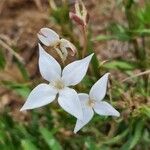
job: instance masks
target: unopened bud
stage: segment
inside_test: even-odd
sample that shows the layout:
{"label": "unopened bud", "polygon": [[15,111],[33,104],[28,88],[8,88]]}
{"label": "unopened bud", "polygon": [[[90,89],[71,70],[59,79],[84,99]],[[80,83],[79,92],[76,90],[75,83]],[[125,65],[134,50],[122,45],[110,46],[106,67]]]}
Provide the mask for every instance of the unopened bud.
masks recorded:
{"label": "unopened bud", "polygon": [[74,21],[79,25],[84,26],[84,21],[78,16],[74,13],[70,12],[69,15],[70,19]]}
{"label": "unopened bud", "polygon": [[83,2],[78,0],[75,4],[75,12],[74,13],[72,12],[69,13],[70,20],[71,19],[77,23],[77,24],[82,26],[86,26],[89,20],[89,14],[88,14],[84,4]]}

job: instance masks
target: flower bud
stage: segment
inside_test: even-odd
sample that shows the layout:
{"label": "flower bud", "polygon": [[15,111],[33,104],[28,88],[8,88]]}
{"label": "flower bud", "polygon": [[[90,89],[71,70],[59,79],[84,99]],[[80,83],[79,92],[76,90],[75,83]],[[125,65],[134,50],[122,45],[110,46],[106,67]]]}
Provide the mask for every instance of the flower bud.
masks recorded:
{"label": "flower bud", "polygon": [[74,13],[70,12],[69,15],[70,19],[75,21],[78,25],[84,26],[84,21],[78,16]]}
{"label": "flower bud", "polygon": [[84,28],[86,26],[89,20],[89,15],[87,11],[83,2],[78,0],[77,0],[75,4],[75,12],[70,12],[69,15],[70,19],[74,21],[79,25],[83,26]]}

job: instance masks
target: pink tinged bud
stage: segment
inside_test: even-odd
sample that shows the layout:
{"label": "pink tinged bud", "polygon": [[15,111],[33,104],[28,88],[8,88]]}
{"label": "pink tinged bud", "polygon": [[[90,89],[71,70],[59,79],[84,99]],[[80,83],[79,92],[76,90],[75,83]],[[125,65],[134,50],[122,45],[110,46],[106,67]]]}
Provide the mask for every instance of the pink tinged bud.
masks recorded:
{"label": "pink tinged bud", "polygon": [[89,17],[89,13],[87,13],[85,19],[86,24],[88,24],[90,16]]}
{"label": "pink tinged bud", "polygon": [[82,17],[84,20],[85,24],[87,24],[89,20],[89,15],[85,6],[83,2],[81,0],[82,10]]}
{"label": "pink tinged bud", "polygon": [[84,26],[84,21],[81,19],[83,18],[81,18],[74,13],[70,12],[69,11],[69,16],[71,20],[75,21],[78,25]]}
{"label": "pink tinged bud", "polygon": [[89,20],[89,15],[83,2],[81,1],[79,1],[77,0],[75,4],[75,13],[71,12],[69,14],[70,18],[76,22],[78,24],[82,26],[86,26]]}

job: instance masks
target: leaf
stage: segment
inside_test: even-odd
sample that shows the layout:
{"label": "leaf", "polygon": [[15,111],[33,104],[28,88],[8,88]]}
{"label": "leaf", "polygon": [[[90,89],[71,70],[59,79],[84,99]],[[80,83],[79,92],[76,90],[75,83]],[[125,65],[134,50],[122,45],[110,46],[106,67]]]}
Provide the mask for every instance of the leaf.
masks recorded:
{"label": "leaf", "polygon": [[40,132],[43,138],[48,145],[51,150],[62,150],[62,148],[60,144],[54,137],[52,133],[45,128],[40,128]]}
{"label": "leaf", "polygon": [[110,34],[108,35],[99,35],[95,38],[91,40],[94,41],[96,40],[97,41],[103,41],[112,40],[127,41],[131,40],[132,37],[130,36],[128,30],[122,26],[118,24],[112,23],[108,28],[108,29],[110,32]]}
{"label": "leaf", "polygon": [[25,139],[21,141],[21,143],[23,150],[38,150],[38,149],[30,140],[26,139]]}
{"label": "leaf", "polygon": [[149,118],[150,118],[150,107],[146,106],[144,106],[140,108],[140,112],[145,115]]}
{"label": "leaf", "polygon": [[[148,130],[149,129],[145,129],[143,133],[143,140],[147,143],[149,143],[149,146],[150,146],[150,134]],[[148,145],[148,144],[147,144],[147,145]]]}
{"label": "leaf", "polygon": [[0,70],[5,68],[6,61],[3,53],[2,52],[1,48],[0,51]]}
{"label": "leaf", "polygon": [[59,7],[56,9],[52,11],[52,15],[56,22],[57,23],[61,25],[62,24],[68,23],[69,21],[69,10],[67,6],[68,5],[61,5],[63,6]]}
{"label": "leaf", "polygon": [[17,60],[16,61],[17,65],[22,75],[25,80],[29,80],[29,75],[25,67],[22,63]]}
{"label": "leaf", "polygon": [[[5,130],[0,130],[0,143],[4,143],[5,136],[6,136],[4,131]],[[1,121],[0,123],[1,125]],[[0,128],[1,129],[1,126]]]}
{"label": "leaf", "polygon": [[143,120],[139,120],[141,121],[137,121],[136,124],[135,129],[133,135],[131,133],[130,137],[129,137],[127,142],[122,146],[120,150],[132,150],[137,144],[141,138],[142,137],[142,133],[144,122]]}
{"label": "leaf", "polygon": [[[96,78],[88,75],[85,75],[85,76],[81,82],[80,83],[86,88],[90,88],[92,84],[94,84],[96,80]],[[93,81],[94,79],[94,83]]]}
{"label": "leaf", "polygon": [[98,150],[98,149],[95,143],[92,138],[88,137],[85,139],[85,146],[87,150]]}
{"label": "leaf", "polygon": [[120,142],[125,136],[126,138],[127,133],[128,135],[129,129],[126,129],[124,132],[110,139],[108,139],[105,141],[101,143],[108,144],[114,144]]}
{"label": "leaf", "polygon": [[10,89],[15,91],[15,92],[25,98],[28,96],[31,90],[30,89],[26,84],[15,83],[10,81],[3,81],[2,84],[6,87]]}
{"label": "leaf", "polygon": [[108,62],[103,65],[104,68],[110,69],[114,69],[127,70],[132,70],[136,68],[137,67],[136,64],[123,60],[115,60]]}
{"label": "leaf", "polygon": [[109,35],[99,35],[95,38],[91,40],[94,41],[105,41],[114,39],[116,37]]}
{"label": "leaf", "polygon": [[114,39],[121,41],[127,41],[131,40],[132,37],[129,35],[128,30],[129,29],[127,29],[121,25],[114,23],[112,23],[108,28],[108,29],[111,33],[111,35],[113,38]]}
{"label": "leaf", "polygon": [[[95,77],[99,77],[100,73],[99,72],[98,65],[99,67],[99,61],[96,55],[95,54],[92,58],[91,63],[91,67]],[[94,49],[93,44],[90,40],[92,37],[91,33],[92,34],[93,33],[89,32],[88,43],[88,52],[89,54],[93,53],[93,47]]]}
{"label": "leaf", "polygon": [[149,16],[150,12],[150,2],[147,1],[144,6],[145,7],[140,7],[136,13],[137,19],[141,24],[145,25],[146,23],[146,25],[150,23],[150,14]]}
{"label": "leaf", "polygon": [[142,135],[143,125],[144,122],[141,120],[142,121],[138,121],[136,127],[135,128],[135,132],[131,141],[130,144],[129,148],[132,149],[134,148],[140,139]]}
{"label": "leaf", "polygon": [[147,36],[146,35],[149,36],[150,36],[150,29],[143,28],[139,28],[139,29],[130,30],[130,32],[135,34],[137,36],[145,36],[143,35]]}

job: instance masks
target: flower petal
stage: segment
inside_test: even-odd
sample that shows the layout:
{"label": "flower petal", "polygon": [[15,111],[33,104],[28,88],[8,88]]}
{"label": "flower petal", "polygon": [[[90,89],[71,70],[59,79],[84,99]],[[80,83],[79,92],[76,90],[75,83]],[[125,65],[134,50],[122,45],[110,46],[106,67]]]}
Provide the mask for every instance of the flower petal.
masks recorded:
{"label": "flower petal", "polygon": [[62,73],[62,79],[67,87],[68,86],[69,86],[78,84],[83,78],[86,74],[88,67],[92,57],[95,54],[92,54],[87,57],[83,59],[75,61],[71,63],[65,67]]}
{"label": "flower petal", "polygon": [[89,107],[90,108],[85,108],[81,109],[83,110],[83,119],[81,120],[77,119],[76,124],[74,129],[74,133],[76,133],[84,126],[91,120],[94,114],[94,113],[93,109]]}
{"label": "flower petal", "polygon": [[89,94],[91,99],[93,99],[97,101],[100,101],[105,97],[106,93],[108,79],[109,73],[107,73],[101,77],[92,87]]}
{"label": "flower petal", "polygon": [[85,93],[79,93],[78,96],[82,106],[82,108],[87,108],[88,106],[89,95]]}
{"label": "flower petal", "polygon": [[69,41],[65,39],[62,38],[61,40],[60,47],[63,53],[64,51],[66,54],[66,50],[68,52],[70,50],[71,50],[71,54],[70,52],[71,56],[74,56],[75,55],[77,51],[75,46]]}
{"label": "flower petal", "polygon": [[27,99],[27,100],[21,109],[21,111],[31,109],[37,108],[48,104],[49,103],[51,103],[54,99],[55,101],[55,99],[57,92],[56,90],[49,85],[47,84],[39,84],[38,86],[33,89]]}
{"label": "flower petal", "polygon": [[59,105],[67,112],[79,119],[82,119],[83,118],[83,114],[81,104],[78,97],[77,93],[74,89],[68,88],[66,88],[64,89],[59,92],[58,101]]}
{"label": "flower petal", "polygon": [[104,101],[99,101],[101,102],[96,102],[96,103],[93,108],[94,108],[95,112],[100,115],[103,115],[106,116],[104,115],[109,116],[115,116],[119,117],[120,115],[120,113],[108,103]]}
{"label": "flower petal", "polygon": [[61,73],[61,68],[57,61],[51,56],[46,52],[45,51],[41,46],[39,43],[39,54],[40,52],[39,56],[40,54],[39,59],[39,68],[42,76],[45,80],[49,81],[49,82],[54,80],[56,79],[60,79]]}
{"label": "flower petal", "polygon": [[62,60],[65,61],[68,55],[68,52],[66,48],[67,43],[65,42],[63,42],[62,38],[60,44],[60,49],[62,56]]}
{"label": "flower petal", "polygon": [[48,46],[52,46],[58,42],[59,40],[59,35],[54,31],[48,28],[42,28],[38,34],[37,34],[39,39],[44,45]]}

